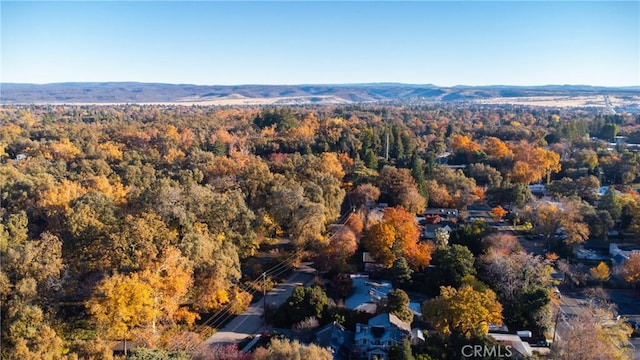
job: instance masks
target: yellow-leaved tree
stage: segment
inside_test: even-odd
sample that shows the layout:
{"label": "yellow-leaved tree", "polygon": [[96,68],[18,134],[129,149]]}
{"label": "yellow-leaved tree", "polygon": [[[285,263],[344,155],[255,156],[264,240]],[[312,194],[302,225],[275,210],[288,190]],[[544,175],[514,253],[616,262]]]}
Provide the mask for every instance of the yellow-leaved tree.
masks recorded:
{"label": "yellow-leaved tree", "polygon": [[172,324],[176,322],[184,322],[190,325],[195,321],[198,315],[179,305],[185,302],[187,294],[193,284],[193,269],[190,261],[181,254],[180,250],[174,247],[168,247],[163,253],[159,261],[151,265],[150,268],[142,272],[141,277],[151,286],[154,299],[154,306],[158,313],[157,320],[154,320],[153,327],[155,332],[156,321],[166,324]]}
{"label": "yellow-leaved tree", "polygon": [[83,152],[82,150],[76,146],[67,138],[64,138],[59,141],[52,143],[47,147],[43,148],[45,158],[52,158],[57,160],[70,161],[74,159]]}
{"label": "yellow-leaved tree", "polygon": [[340,181],[344,178],[345,174],[342,164],[338,158],[337,153],[332,153],[326,152],[321,154],[321,167],[322,165],[321,171],[329,174],[333,176]]}
{"label": "yellow-leaved tree", "polygon": [[118,180],[114,181],[110,181],[105,175],[99,175],[91,178],[87,180],[87,188],[90,190],[101,192],[109,198],[113,200],[114,203],[118,205],[122,205],[126,203],[126,196],[130,189],[130,187],[125,186]]}
{"label": "yellow-leaved tree", "polygon": [[500,325],[502,322],[502,307],[496,298],[496,294],[491,290],[478,291],[469,285],[464,285],[458,290],[450,286],[442,287],[440,296],[422,303],[422,313],[424,318],[428,321],[432,323],[436,330],[443,334],[447,335],[451,334],[454,330],[459,331],[469,336],[474,335],[487,335],[489,330],[489,325]]}
{"label": "yellow-leaved tree", "polygon": [[70,202],[75,199],[85,194],[87,190],[77,183],[69,180],[63,180],[59,183],[51,186],[43,190],[38,196],[39,200],[38,205],[44,208],[46,212],[68,211]]}
{"label": "yellow-leaved tree", "polygon": [[98,330],[109,339],[120,340],[125,340],[125,355],[126,353],[126,341],[131,339],[132,330],[149,325],[158,314],[154,301],[154,289],[149,283],[140,278],[137,272],[129,275],[116,274],[101,281],[94,290],[94,294],[86,304],[88,311],[92,316],[96,323]]}
{"label": "yellow-leaved tree", "polygon": [[123,153],[121,149],[121,145],[109,141],[109,142],[102,143],[98,145],[98,149],[103,156],[108,160],[113,161],[121,161],[123,158]]}
{"label": "yellow-leaved tree", "polygon": [[392,251],[396,236],[395,228],[391,225],[383,222],[376,224],[369,229],[362,240],[364,246],[374,257],[377,262],[387,267],[391,267],[396,258],[395,254]]}
{"label": "yellow-leaved tree", "polygon": [[495,137],[487,137],[484,142],[484,150],[487,155],[494,158],[501,159],[507,157],[513,156],[513,152],[509,148],[503,141]]}
{"label": "yellow-leaved tree", "polygon": [[590,271],[591,276],[596,280],[600,282],[605,282],[609,280],[610,276],[610,270],[606,263],[602,262],[601,262],[596,266],[591,268]]}
{"label": "yellow-leaved tree", "polygon": [[525,141],[522,141],[512,147],[515,161],[510,175],[513,181],[527,184],[535,182],[540,180],[552,173],[556,173],[561,170],[560,159],[560,155],[552,151],[534,145]]}

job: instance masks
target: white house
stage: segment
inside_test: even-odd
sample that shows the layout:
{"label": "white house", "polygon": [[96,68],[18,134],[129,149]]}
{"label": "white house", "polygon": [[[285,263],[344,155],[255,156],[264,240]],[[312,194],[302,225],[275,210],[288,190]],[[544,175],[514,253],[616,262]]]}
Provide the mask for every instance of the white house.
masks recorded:
{"label": "white house", "polygon": [[609,247],[609,253],[612,258],[612,263],[615,265],[623,265],[629,258],[630,254],[635,253],[640,253],[640,250],[623,250],[619,248],[617,244],[611,243]]}
{"label": "white house", "polygon": [[346,330],[343,326],[336,322],[333,322],[319,329],[316,333],[315,342],[322,347],[330,348],[335,360],[345,359],[349,358],[350,351],[353,344],[354,336],[352,332]]}
{"label": "white house", "polygon": [[509,350],[502,351],[497,355],[502,358],[512,358],[510,359],[525,357],[529,357],[533,355],[532,347],[526,342],[521,339],[520,336],[513,334],[503,334],[489,333],[488,335],[498,342],[502,346],[508,347]]}
{"label": "white house", "polygon": [[361,324],[356,324],[355,343],[355,347],[358,351],[361,359],[371,360],[375,357],[382,360],[386,360],[389,349],[394,345],[401,345],[404,339],[411,339],[412,335],[410,324],[403,321],[393,314],[384,313],[370,319],[367,325]]}

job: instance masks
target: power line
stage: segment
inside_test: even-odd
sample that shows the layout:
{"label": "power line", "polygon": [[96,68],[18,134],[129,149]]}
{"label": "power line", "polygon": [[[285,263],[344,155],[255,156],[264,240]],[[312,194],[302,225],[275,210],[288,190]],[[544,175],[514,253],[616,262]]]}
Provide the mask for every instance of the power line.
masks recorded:
{"label": "power line", "polygon": [[[269,275],[273,272],[279,271],[281,267],[285,265],[290,261],[297,257],[300,253],[300,251],[297,251],[291,255],[277,264],[272,266],[272,267],[264,272],[264,273]],[[199,326],[206,326],[214,318],[229,310],[234,304],[235,306],[239,299],[234,299],[215,313],[208,319],[203,323]],[[255,279],[248,285],[240,283],[235,285],[241,287],[245,287],[245,291],[249,292],[251,296],[257,291],[256,288],[261,279]],[[249,287],[249,291],[247,291],[246,287]],[[278,273],[281,274],[282,272]]]}
{"label": "power line", "polygon": [[[271,277],[276,277],[291,269],[288,264],[289,262],[301,254],[300,249],[275,265],[271,266],[268,270],[264,271],[262,276],[252,281],[249,285],[240,283],[235,285],[242,288],[252,296],[258,291],[257,285],[258,285],[262,279],[264,288],[264,280],[268,274]],[[208,326],[215,328],[223,324],[231,317],[235,315],[228,311],[240,301],[236,298],[220,309],[199,326]],[[353,215],[353,211],[349,211],[341,216],[334,224],[339,224],[344,225]],[[330,241],[341,231],[338,228],[327,240]],[[263,312],[267,310],[263,307]]]}
{"label": "power line", "polygon": [[[238,298],[234,299],[216,312],[208,319],[203,323],[199,326],[207,326],[214,318],[219,316],[224,313],[229,314],[228,310],[230,310],[232,306],[236,305],[239,300],[237,299]],[[235,285],[242,288],[252,296],[257,292],[256,286],[260,283],[260,279],[256,279],[251,282],[250,285],[240,283]],[[291,260],[299,254],[295,253],[293,255],[277,264],[263,273],[271,275],[274,271],[275,272],[279,271],[281,267],[286,265],[286,261],[287,262]],[[218,321],[214,319],[213,323],[218,323]],[[211,325],[212,328],[216,326]],[[277,274],[281,274],[281,272]]]}
{"label": "power line", "polygon": [[[221,318],[212,322],[209,326],[210,326],[214,328],[223,324],[231,317],[236,316],[230,312],[226,311]],[[275,277],[280,275],[285,272],[289,270],[289,269],[290,268],[286,267],[281,269],[276,273],[271,275]],[[231,306],[236,304],[238,300],[234,299],[235,300],[227,305],[227,306],[229,310]],[[252,288],[250,292],[252,296],[259,290],[255,288]],[[264,307],[262,311],[265,311]]]}

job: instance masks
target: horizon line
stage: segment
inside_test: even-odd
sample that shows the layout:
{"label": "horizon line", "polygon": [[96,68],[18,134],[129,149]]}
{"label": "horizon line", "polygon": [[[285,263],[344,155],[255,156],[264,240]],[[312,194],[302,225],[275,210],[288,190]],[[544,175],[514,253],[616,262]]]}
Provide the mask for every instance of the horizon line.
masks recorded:
{"label": "horizon line", "polygon": [[215,86],[226,87],[255,86],[351,86],[374,85],[422,86],[436,87],[441,88],[469,87],[473,88],[490,87],[547,87],[552,86],[565,87],[574,86],[606,88],[635,88],[640,87],[640,83],[635,85],[607,85],[577,84],[562,84],[558,83],[536,84],[529,84],[525,85],[519,84],[495,84],[473,85],[460,84],[452,85],[438,85],[430,83],[408,83],[388,81],[370,82],[340,83],[281,83],[277,84],[273,83],[250,83],[228,84],[211,84],[183,83],[163,82],[151,81],[147,82],[143,81],[68,81],[41,83],[31,82],[0,82],[0,86],[7,85],[32,85],[36,86],[59,85],[82,84],[131,84],[154,85],[190,86],[209,87]]}

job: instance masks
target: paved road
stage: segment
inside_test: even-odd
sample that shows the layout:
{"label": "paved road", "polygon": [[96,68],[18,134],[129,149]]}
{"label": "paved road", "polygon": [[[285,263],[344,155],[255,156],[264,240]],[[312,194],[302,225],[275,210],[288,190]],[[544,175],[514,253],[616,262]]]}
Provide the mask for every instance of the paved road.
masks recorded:
{"label": "paved road", "polygon": [[[585,296],[564,286],[560,286],[562,294],[561,297],[560,309],[563,314],[559,320],[557,326],[556,340],[572,330],[568,325],[566,321],[569,317],[578,315],[587,310],[586,306],[588,301]],[[528,239],[524,236],[517,234],[509,224],[502,222],[495,222],[484,208],[478,207],[469,211],[470,217],[481,218],[497,230],[513,234],[518,238],[518,241],[525,251],[532,254],[544,256],[544,249],[547,243],[542,239],[536,238],[532,239]],[[609,300],[616,304],[622,314],[633,314],[629,318],[640,315],[634,315],[640,313],[637,296],[633,290],[616,290],[608,289]],[[633,360],[640,360],[640,337],[629,338],[631,344],[635,347]]]}
{"label": "paved road", "polygon": [[629,340],[631,343],[635,348],[634,357],[633,359],[636,360],[640,360],[640,337],[634,337]]}
{"label": "paved road", "polygon": [[[252,304],[243,314],[237,316],[225,326],[204,342],[208,345],[218,345],[223,344],[238,343],[247,337],[270,329],[271,328],[263,323],[263,300],[261,299]],[[267,293],[266,302],[271,305],[278,306],[284,302],[291,294],[296,287],[305,285],[312,281],[315,275],[315,269],[311,268],[311,263],[303,263],[286,281],[276,286],[274,289]]]}
{"label": "paved road", "polygon": [[558,320],[556,332],[556,340],[558,340],[568,333],[572,331],[571,327],[568,325],[567,321],[569,318],[577,316],[588,310],[585,308],[586,301],[580,294],[569,291],[566,287],[562,287],[562,292],[560,302],[560,308],[561,314]]}

